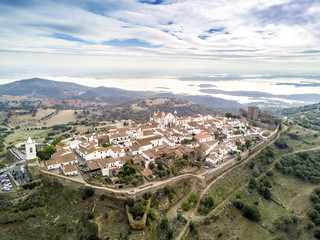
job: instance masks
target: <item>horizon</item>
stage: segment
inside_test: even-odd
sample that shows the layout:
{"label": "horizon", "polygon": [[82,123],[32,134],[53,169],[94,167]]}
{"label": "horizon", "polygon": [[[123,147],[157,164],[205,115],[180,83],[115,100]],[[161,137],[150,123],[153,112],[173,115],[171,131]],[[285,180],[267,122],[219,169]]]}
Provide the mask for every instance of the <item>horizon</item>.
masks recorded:
{"label": "horizon", "polygon": [[[26,2],[5,0],[0,3],[0,30],[3,34],[0,40],[1,51],[0,64],[0,84],[35,77],[79,83],[88,86],[109,86],[128,90],[151,91],[164,90],[179,94],[209,95],[245,103],[273,99],[282,102],[301,102],[294,99],[286,99],[286,95],[295,94],[318,94],[320,90],[320,57],[319,24],[320,17],[317,13],[320,3],[316,1],[290,0],[277,0],[267,2],[238,0],[231,3],[226,1],[213,2],[209,1],[155,0],[114,0],[106,2],[100,0],[92,1],[84,0],[76,2],[70,1],[42,1],[34,0]],[[240,96],[239,91],[261,92],[258,97]]]}

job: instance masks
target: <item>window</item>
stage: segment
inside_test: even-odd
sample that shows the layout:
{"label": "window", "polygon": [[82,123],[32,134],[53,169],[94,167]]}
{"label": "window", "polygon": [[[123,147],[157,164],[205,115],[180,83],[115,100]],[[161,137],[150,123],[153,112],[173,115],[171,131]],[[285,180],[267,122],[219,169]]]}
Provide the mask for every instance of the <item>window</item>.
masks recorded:
{"label": "window", "polygon": [[31,152],[29,153],[33,153],[33,148],[31,146],[29,151]]}

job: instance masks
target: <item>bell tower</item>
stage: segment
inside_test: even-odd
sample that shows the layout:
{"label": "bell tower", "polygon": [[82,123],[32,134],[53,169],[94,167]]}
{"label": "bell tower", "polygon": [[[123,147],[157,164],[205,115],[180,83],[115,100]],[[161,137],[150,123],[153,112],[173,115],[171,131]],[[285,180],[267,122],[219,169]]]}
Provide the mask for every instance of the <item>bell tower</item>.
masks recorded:
{"label": "bell tower", "polygon": [[26,168],[32,180],[39,179],[40,177],[40,165],[37,159],[36,152],[36,144],[34,140],[29,136],[28,140],[25,142],[26,162]]}
{"label": "bell tower", "polygon": [[26,156],[26,161],[35,160],[37,159],[36,154],[36,145],[34,140],[29,136],[29,137],[25,144]]}

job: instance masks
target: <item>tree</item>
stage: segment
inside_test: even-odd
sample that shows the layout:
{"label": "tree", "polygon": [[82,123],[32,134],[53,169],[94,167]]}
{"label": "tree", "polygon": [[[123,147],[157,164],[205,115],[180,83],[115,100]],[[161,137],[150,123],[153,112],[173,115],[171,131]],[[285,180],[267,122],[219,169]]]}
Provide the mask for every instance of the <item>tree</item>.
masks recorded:
{"label": "tree", "polygon": [[88,197],[92,197],[94,194],[94,189],[91,187],[86,187],[85,190],[85,195]]}
{"label": "tree", "polygon": [[51,145],[47,145],[44,149],[38,151],[37,154],[40,158],[42,160],[48,160],[51,156],[56,150],[55,146]]}
{"label": "tree", "polygon": [[310,210],[309,210],[307,214],[308,214],[309,217],[313,220],[314,220],[320,217],[319,212],[317,210],[313,209],[312,209]]}
{"label": "tree", "polygon": [[89,213],[88,211],[88,219],[90,219],[90,220],[94,218],[95,216],[94,212],[90,211]]}
{"label": "tree", "polygon": [[245,145],[247,149],[252,146],[252,140],[248,139],[246,140],[245,141]]}
{"label": "tree", "polygon": [[172,191],[172,190],[171,186],[167,185],[165,187],[165,192],[167,195],[171,193]]}
{"label": "tree", "polygon": [[183,200],[181,204],[182,208],[183,211],[187,211],[190,210],[191,207],[188,200]]}
{"label": "tree", "polygon": [[166,230],[164,229],[168,229],[169,225],[169,221],[165,216],[163,219],[162,217],[160,224],[160,228]]}
{"label": "tree", "polygon": [[142,217],[146,211],[146,207],[142,201],[137,201],[137,203],[136,201],[132,207],[131,207],[129,211],[132,215],[134,219],[137,219],[137,217]]}
{"label": "tree", "polygon": [[152,162],[148,165],[149,169],[151,169],[151,170],[155,168],[155,164]]}
{"label": "tree", "polygon": [[319,202],[319,197],[318,196],[314,194],[310,194],[310,202],[311,200],[314,204]]}
{"label": "tree", "polygon": [[252,169],[255,167],[255,163],[256,162],[252,161],[249,163],[249,168]]}
{"label": "tree", "polygon": [[254,205],[245,205],[243,208],[243,216],[244,216],[250,220],[255,221],[259,221],[261,217],[261,214],[258,208]]}
{"label": "tree", "polygon": [[320,227],[317,227],[314,232],[314,236],[318,239],[320,239]]}
{"label": "tree", "polygon": [[310,230],[314,228],[315,226],[315,224],[313,222],[309,221],[309,223],[308,221],[306,225],[307,229],[309,229]]}
{"label": "tree", "polygon": [[274,173],[272,170],[268,170],[270,171],[267,171],[266,175],[267,173],[267,176],[271,177],[275,174]]}
{"label": "tree", "polygon": [[229,113],[227,113],[224,115],[228,118],[233,118],[235,116],[233,114],[228,112]]}
{"label": "tree", "polygon": [[197,202],[199,198],[197,193],[192,190],[189,195],[188,197],[188,201],[194,203],[196,203]]}
{"label": "tree", "polygon": [[240,199],[236,199],[236,201],[235,199],[233,203],[236,208],[241,209],[243,208],[244,204],[242,200]]}

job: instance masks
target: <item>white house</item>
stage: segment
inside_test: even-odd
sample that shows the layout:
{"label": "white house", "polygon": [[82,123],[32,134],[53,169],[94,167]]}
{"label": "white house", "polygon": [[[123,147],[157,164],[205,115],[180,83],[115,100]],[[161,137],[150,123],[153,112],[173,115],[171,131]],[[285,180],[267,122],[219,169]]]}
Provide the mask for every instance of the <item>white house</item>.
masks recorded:
{"label": "white house", "polygon": [[77,175],[78,173],[77,169],[74,165],[70,164],[65,164],[67,165],[63,165],[62,164],[61,169],[64,175],[70,176],[74,175]]}
{"label": "white house", "polygon": [[100,167],[101,167],[101,171],[103,176],[114,176],[118,173],[119,169],[121,169],[123,165],[120,160],[120,158],[109,158],[105,159],[106,158],[102,159],[97,159],[97,162]]}

